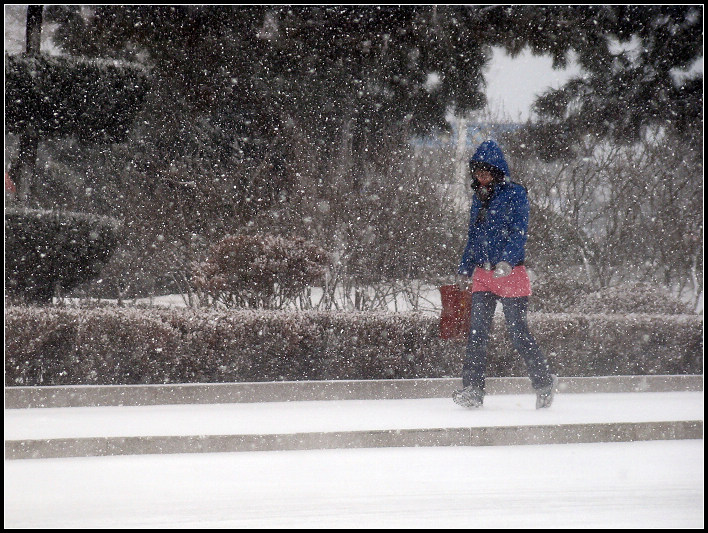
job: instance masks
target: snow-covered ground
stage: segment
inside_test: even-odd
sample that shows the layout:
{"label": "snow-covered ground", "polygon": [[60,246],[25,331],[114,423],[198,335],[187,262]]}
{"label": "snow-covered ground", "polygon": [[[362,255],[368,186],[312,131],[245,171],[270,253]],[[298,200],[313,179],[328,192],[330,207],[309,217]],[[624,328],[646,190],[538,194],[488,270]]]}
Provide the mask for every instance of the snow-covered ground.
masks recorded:
{"label": "snow-covered ground", "polygon": [[456,405],[448,398],[377,400],[304,401],[189,405],[175,405],[10,409],[5,411],[5,440],[142,436],[267,434],[432,428],[519,426],[696,420],[703,420],[703,391],[631,393],[558,394],[551,409],[535,410],[535,396],[531,394],[503,394],[486,396],[483,409],[471,411]]}
{"label": "snow-covered ground", "polygon": [[[386,298],[387,309],[392,312],[403,312],[416,310],[425,313],[439,315],[442,306],[439,289],[433,285],[422,286],[418,294],[418,307],[411,305],[410,301],[400,292],[395,299],[390,296]],[[171,294],[160,296],[128,299],[123,302],[127,305],[151,305],[162,307],[188,307],[188,296],[184,294]],[[340,307],[348,309],[353,305],[354,299],[353,292],[348,299],[339,288],[334,296]],[[310,301],[311,307],[317,307],[322,298],[323,290],[319,287],[311,287]],[[80,299],[76,298],[66,298],[61,301],[66,304],[78,303]],[[113,299],[100,299],[104,303],[118,303]],[[372,297],[374,293],[373,289],[368,289],[368,296]],[[59,299],[55,298],[53,303],[59,303]],[[297,309],[293,303],[290,308]]]}
{"label": "snow-covered ground", "polygon": [[[386,301],[388,310],[392,312],[404,312],[413,310],[433,315],[439,315],[442,306],[439,287],[428,284],[421,284],[418,293],[418,301],[417,306],[413,306],[409,300],[400,292],[395,299],[388,297]],[[147,298],[128,299],[124,302],[129,305],[153,305],[163,307],[187,307],[188,298],[186,294],[172,294]],[[676,296],[692,307],[696,313],[703,314],[703,299],[702,292],[697,301],[688,288],[681,293],[677,290],[674,291]],[[322,298],[322,289],[318,287],[311,287],[311,305],[316,307]],[[348,300],[340,289],[336,293],[336,301],[344,308],[348,307],[345,301],[354,302],[353,294]],[[71,303],[79,300],[70,298],[65,298],[63,303]],[[117,302],[114,300],[102,299],[101,302]],[[529,271],[532,282],[535,278],[533,272]],[[501,303],[496,311],[501,313]],[[370,288],[369,297],[374,293]]]}
{"label": "snow-covered ground", "polygon": [[[438,528],[448,527],[543,528],[703,528],[703,440],[684,440],[586,444],[348,449],[122,456],[5,461],[4,515],[6,528],[384,528],[389,527]],[[465,410],[445,398],[398,400],[362,400],[42,409],[9,409],[5,411],[5,439],[135,435],[194,435],[401,428],[548,425],[589,422],[703,420],[703,392],[692,392],[600,394],[558,394],[551,410],[535,411],[532,394],[487,396],[483,410]]]}
{"label": "snow-covered ground", "polygon": [[385,528],[389,527],[434,528],[703,528],[703,440],[620,443],[478,447],[404,448],[135,456],[5,461],[4,528]]}

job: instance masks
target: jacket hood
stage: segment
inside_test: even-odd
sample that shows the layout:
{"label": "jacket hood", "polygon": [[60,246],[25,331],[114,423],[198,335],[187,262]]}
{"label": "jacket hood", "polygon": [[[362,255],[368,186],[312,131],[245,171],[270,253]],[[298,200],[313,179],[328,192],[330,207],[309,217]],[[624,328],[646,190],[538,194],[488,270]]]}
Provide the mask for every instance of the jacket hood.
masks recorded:
{"label": "jacket hood", "polygon": [[475,153],[470,160],[469,164],[471,169],[473,170],[478,166],[483,166],[490,165],[500,170],[505,176],[510,177],[510,173],[508,165],[501,149],[495,141],[489,140],[482,143],[477,149]]}

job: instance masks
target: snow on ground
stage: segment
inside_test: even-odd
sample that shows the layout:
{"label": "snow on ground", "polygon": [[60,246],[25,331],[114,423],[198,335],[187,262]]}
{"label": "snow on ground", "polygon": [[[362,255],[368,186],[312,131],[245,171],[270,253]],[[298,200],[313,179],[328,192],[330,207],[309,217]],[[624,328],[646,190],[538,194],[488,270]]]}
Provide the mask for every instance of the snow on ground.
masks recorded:
{"label": "snow on ground", "polygon": [[393,528],[485,528],[703,528],[703,440],[566,445],[287,451],[24,460],[5,461],[4,528]]}
{"label": "snow on ground", "polygon": [[557,394],[551,410],[536,410],[534,394],[506,395],[487,395],[483,409],[471,411],[456,405],[448,398],[376,400],[305,401],[225,404],[50,408],[36,409],[10,409],[5,411],[5,438],[9,440],[54,438],[165,435],[199,435],[258,434],[459,427],[476,427],[591,423],[606,422],[637,422],[703,419],[703,391],[683,392],[633,393]]}
{"label": "snow on ground", "polygon": [[[387,309],[392,312],[399,312],[416,311],[432,315],[439,315],[442,307],[441,298],[439,288],[428,284],[421,286],[418,292],[418,305],[414,307],[408,299],[404,297],[402,293],[398,294],[395,301],[390,296],[387,300]],[[126,300],[125,303],[129,305],[151,305],[161,307],[187,307],[188,298],[186,294],[173,294],[169,295],[132,299]],[[697,300],[688,288],[681,291],[674,289],[675,295],[694,308],[694,313],[703,314],[703,299],[702,292]],[[322,297],[322,289],[318,287],[311,287],[311,304],[316,307]],[[345,306],[344,302],[348,300],[339,289],[335,298],[340,305]],[[73,298],[65,298],[63,303],[74,303],[81,300]],[[118,303],[114,299],[101,299],[105,303]],[[501,312],[501,304],[498,305],[497,312]],[[532,272],[529,272],[533,282],[534,277]],[[347,301],[354,302],[353,296]],[[58,303],[57,298],[53,302]]]}
{"label": "snow on ground", "polygon": [[[399,312],[416,311],[436,315],[440,313],[442,307],[439,289],[433,285],[422,286],[418,294],[419,301],[417,307],[413,306],[402,293],[398,294],[395,300],[391,297],[386,298],[387,309],[392,312]],[[135,305],[165,307],[188,307],[188,298],[186,294],[172,294],[167,295],[124,300],[125,305]],[[354,298],[353,293],[349,298],[345,297],[342,290],[338,289],[334,298],[343,309],[353,305]],[[311,287],[310,303],[315,308],[321,300],[323,291],[318,287]],[[77,298],[64,298],[61,303],[68,304],[74,304],[82,301]],[[100,299],[100,302],[118,304],[116,299]],[[368,289],[369,296],[373,295],[373,289]],[[55,298],[53,302],[58,305],[59,300]],[[297,309],[294,303],[290,308]],[[350,302],[348,306],[345,302]]]}
{"label": "snow on ground", "polygon": [[[703,528],[703,440],[586,444],[283,451],[39,459],[5,461],[4,515],[6,528],[445,528]],[[466,410],[443,398],[408,400],[356,400],[130,407],[97,407],[54,409],[10,409],[5,411],[5,438],[148,434],[215,434],[391,428],[442,427],[703,419],[703,392],[672,392],[668,393],[558,394],[551,410],[535,411],[533,395],[489,395],[482,410]]]}

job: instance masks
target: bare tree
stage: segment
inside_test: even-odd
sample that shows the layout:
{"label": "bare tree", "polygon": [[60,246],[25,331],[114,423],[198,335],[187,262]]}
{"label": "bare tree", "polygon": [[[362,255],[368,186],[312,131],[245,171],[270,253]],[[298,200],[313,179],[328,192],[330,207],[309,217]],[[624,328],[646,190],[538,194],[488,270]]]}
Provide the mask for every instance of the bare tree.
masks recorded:
{"label": "bare tree", "polygon": [[[627,281],[652,281],[682,290],[690,287],[695,302],[702,292],[702,197],[703,188],[701,155],[689,144],[684,144],[669,126],[649,131],[637,142],[630,145],[617,145],[593,142],[593,137],[586,138],[583,144],[575,146],[577,156],[566,160],[547,163],[513,145],[514,166],[521,175],[520,180],[529,187],[531,199],[536,206],[553,214],[556,226],[562,224],[578,236],[572,249],[562,240],[547,238],[540,245],[550,250],[558,249],[556,255],[565,258],[566,266],[583,266],[590,282],[596,289]],[[542,238],[549,235],[548,228],[543,229]]]}

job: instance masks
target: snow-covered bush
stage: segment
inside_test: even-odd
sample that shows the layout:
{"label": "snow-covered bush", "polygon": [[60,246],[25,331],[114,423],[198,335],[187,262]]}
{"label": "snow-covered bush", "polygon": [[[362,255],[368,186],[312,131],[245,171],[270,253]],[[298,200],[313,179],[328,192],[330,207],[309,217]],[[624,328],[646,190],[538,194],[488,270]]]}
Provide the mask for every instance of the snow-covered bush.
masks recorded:
{"label": "snow-covered bush", "polygon": [[532,294],[529,299],[530,310],[533,312],[541,312],[558,313],[569,312],[577,302],[592,290],[589,284],[580,277],[566,274],[546,274],[533,281],[532,286]]}
{"label": "snow-covered bush", "polygon": [[[439,339],[439,318],[417,313],[343,312],[319,311],[210,310],[107,307],[82,308],[9,306],[6,310],[5,386],[92,384],[177,383],[204,383],[294,380],[382,379],[460,377],[465,344]],[[698,315],[599,315],[530,313],[529,326],[559,376],[645,375],[650,374],[701,374],[703,366],[702,317]],[[495,316],[489,345],[488,376],[527,376],[523,359],[511,348],[502,316]]]}
{"label": "snow-covered bush", "polygon": [[198,266],[193,281],[194,287],[215,301],[230,307],[279,309],[305,295],[306,288],[321,280],[330,261],[327,252],[318,246],[300,237],[287,238],[265,234],[226,236],[213,246],[206,261]]}
{"label": "snow-covered bush", "polygon": [[692,314],[690,307],[663,287],[654,284],[644,283],[635,284],[624,284],[608,288],[588,294],[579,299],[569,310],[578,313],[634,313],[667,314]]}
{"label": "snow-covered bush", "polygon": [[66,292],[97,275],[108,260],[118,243],[120,222],[111,218],[73,212],[49,211],[19,208],[10,208],[5,211],[5,261],[6,295],[35,303],[50,303],[57,289]]}
{"label": "snow-covered bush", "polygon": [[124,309],[116,314],[114,307],[97,307],[90,311],[56,307],[42,309],[19,307],[14,309],[13,317],[17,319],[7,330],[10,334],[7,344],[6,368],[12,376],[15,384],[53,385],[58,384],[113,384],[165,383],[173,380],[179,371],[179,332],[156,317],[137,309]]}

